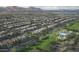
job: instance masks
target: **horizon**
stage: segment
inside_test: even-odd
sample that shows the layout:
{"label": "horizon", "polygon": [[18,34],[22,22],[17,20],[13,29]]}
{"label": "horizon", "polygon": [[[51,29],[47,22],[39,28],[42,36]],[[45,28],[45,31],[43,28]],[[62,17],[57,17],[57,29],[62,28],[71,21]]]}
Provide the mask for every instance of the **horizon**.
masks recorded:
{"label": "horizon", "polygon": [[[20,7],[27,8],[32,7],[39,8],[45,10],[57,10],[62,9],[66,9],[70,10],[79,9],[79,6],[17,6],[15,7]],[[1,7],[13,7],[11,6],[0,6]]]}

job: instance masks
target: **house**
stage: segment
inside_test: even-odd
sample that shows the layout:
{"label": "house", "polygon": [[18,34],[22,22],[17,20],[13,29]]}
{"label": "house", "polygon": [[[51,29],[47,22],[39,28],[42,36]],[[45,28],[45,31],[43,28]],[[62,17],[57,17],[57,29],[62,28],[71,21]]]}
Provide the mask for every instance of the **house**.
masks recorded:
{"label": "house", "polygon": [[72,34],[71,33],[70,31],[61,31],[63,32],[59,32],[58,35],[58,39],[63,40],[67,39],[68,36]]}

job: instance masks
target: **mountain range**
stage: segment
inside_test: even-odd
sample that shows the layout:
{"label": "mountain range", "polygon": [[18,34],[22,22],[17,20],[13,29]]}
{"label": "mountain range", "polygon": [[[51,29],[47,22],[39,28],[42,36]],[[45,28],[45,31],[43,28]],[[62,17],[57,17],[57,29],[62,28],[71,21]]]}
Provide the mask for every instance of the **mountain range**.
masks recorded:
{"label": "mountain range", "polygon": [[23,11],[23,13],[27,12],[25,13],[30,12],[59,12],[72,13],[79,13],[79,9],[63,9],[51,10],[45,10],[40,8],[34,7],[27,7],[29,8],[15,6],[9,6],[7,7],[0,7],[0,13],[22,13]]}

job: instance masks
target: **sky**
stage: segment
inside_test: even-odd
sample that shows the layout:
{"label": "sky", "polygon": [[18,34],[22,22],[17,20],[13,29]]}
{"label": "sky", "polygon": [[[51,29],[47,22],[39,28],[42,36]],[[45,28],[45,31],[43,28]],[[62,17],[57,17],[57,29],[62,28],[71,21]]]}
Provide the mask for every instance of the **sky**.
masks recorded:
{"label": "sky", "polygon": [[[68,9],[78,9],[79,7],[78,8],[79,4],[79,0],[0,0],[0,6],[5,6],[3,7],[10,6],[18,6],[25,7],[34,6],[44,9],[63,9],[61,8]],[[66,7],[68,6],[73,6],[71,7]],[[45,7],[40,7],[40,6],[44,6]],[[61,7],[58,6],[63,6]],[[47,7],[48,5],[49,7]],[[50,7],[50,6],[51,6],[52,7]],[[65,6],[65,7],[64,8],[64,6]],[[73,7],[74,6],[76,7]]]}
{"label": "sky", "polygon": [[71,9],[69,10],[73,9],[71,10],[78,9],[79,9],[79,6],[47,6],[39,7],[40,6],[36,7],[39,8],[49,10],[50,10],[54,9],[52,10],[60,9]]}

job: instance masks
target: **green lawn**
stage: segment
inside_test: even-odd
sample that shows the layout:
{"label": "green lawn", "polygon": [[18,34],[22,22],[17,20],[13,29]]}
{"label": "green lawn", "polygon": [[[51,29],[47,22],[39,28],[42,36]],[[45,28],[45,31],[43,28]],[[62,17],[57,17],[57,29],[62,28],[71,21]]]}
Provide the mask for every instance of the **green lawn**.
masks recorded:
{"label": "green lawn", "polygon": [[77,22],[74,22],[68,25],[67,28],[72,29],[79,29],[79,21],[75,21]]}
{"label": "green lawn", "polygon": [[53,33],[49,34],[48,38],[46,39],[41,40],[41,42],[39,42],[39,44],[35,46],[32,46],[33,49],[35,49],[39,48],[45,50],[49,50],[49,48],[50,44],[58,40],[56,40],[57,36],[57,32],[51,32]]}
{"label": "green lawn", "polygon": [[47,48],[50,44],[52,42],[56,41],[56,33],[54,31],[53,33],[49,35],[49,38],[43,41],[39,46],[39,47],[43,49]]}

